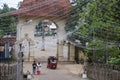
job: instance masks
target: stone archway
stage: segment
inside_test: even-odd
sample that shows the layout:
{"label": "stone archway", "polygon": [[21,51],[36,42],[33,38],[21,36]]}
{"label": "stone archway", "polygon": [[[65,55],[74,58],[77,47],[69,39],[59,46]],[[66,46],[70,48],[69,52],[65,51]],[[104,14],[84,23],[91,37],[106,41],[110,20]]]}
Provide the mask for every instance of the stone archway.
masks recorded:
{"label": "stone archway", "polygon": [[[57,39],[57,44],[56,42],[57,47],[57,51],[55,52],[57,55],[59,61],[64,61],[64,52],[63,54],[64,48],[64,42],[66,41],[66,37],[67,37],[66,33],[64,29],[66,20],[56,20],[58,19],[52,21],[57,25],[57,37],[56,35]],[[32,23],[24,25],[23,24],[24,23],[20,23],[17,25],[23,25],[22,27],[20,36],[18,35],[20,38],[21,39],[17,41],[20,41],[24,39],[25,41],[24,34],[28,33],[26,34],[29,34],[29,38],[33,41],[34,45],[35,43],[34,31],[36,24],[38,24],[41,19],[35,19],[37,20],[31,19],[33,20]],[[23,22],[23,20],[21,19],[18,21]],[[19,30],[18,28],[18,33],[20,33]]]}
{"label": "stone archway", "polygon": [[[41,58],[45,58],[45,54],[48,59],[48,56],[54,56],[58,57],[59,61],[64,61],[64,54],[63,54],[65,49],[64,48],[64,42],[66,39],[66,34],[64,29],[65,25],[66,20],[65,22],[65,20],[61,20],[53,19],[55,20],[47,19],[36,19],[36,23],[33,25],[38,24],[43,21],[46,20],[48,20],[56,25],[57,29],[56,42],[55,40],[56,45],[56,49],[54,53],[53,51],[53,53],[49,55],[49,54],[43,52],[43,50],[41,53],[41,46],[40,48],[41,45],[42,47],[42,43],[39,41],[35,42],[37,41],[33,41],[38,44],[41,43],[40,45],[38,45],[40,47],[38,50],[37,48],[37,51],[39,51],[40,55],[39,53],[39,59],[42,60]],[[35,57],[37,58],[38,57],[38,53],[36,53]],[[46,44],[46,37],[45,40],[44,38],[45,42],[44,43]],[[34,35],[34,40],[36,40],[35,36]],[[42,37],[38,37],[39,39],[40,40],[41,38]],[[47,48],[46,51],[47,53]],[[46,46],[48,45],[44,45]],[[33,49],[35,50],[36,50],[36,49]],[[52,45],[51,46],[52,48]]]}
{"label": "stone archway", "polygon": [[[22,39],[23,38],[25,33],[27,33],[28,34],[30,39],[34,42],[34,29],[37,23],[38,25],[39,21],[46,19],[49,19],[54,22],[57,26],[57,32],[58,30],[57,39],[57,56],[59,61],[64,61],[63,48],[64,50],[64,43],[66,40],[66,36],[67,36],[65,31],[64,29],[66,21],[67,18],[69,14],[68,14],[71,7],[70,1],[68,0],[51,0],[53,1],[49,0],[35,0],[27,1],[29,0],[24,0],[20,8],[17,12],[16,12],[11,15],[18,16],[19,16],[19,22],[17,28],[17,39],[18,41]],[[26,21],[31,20],[32,18],[32,23],[26,23]],[[69,51],[68,51],[70,55],[73,54],[74,50],[73,52]]]}

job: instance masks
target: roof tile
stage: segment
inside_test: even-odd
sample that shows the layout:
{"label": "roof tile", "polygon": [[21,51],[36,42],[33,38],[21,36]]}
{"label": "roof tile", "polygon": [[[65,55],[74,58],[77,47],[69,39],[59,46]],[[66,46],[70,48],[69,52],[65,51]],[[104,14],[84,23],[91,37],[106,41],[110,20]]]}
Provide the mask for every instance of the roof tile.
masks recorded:
{"label": "roof tile", "polygon": [[70,1],[68,0],[24,0],[23,3],[17,12],[15,12],[11,15],[27,16],[31,16],[44,17],[62,17],[60,16],[64,17],[67,16],[69,11],[71,7]]}

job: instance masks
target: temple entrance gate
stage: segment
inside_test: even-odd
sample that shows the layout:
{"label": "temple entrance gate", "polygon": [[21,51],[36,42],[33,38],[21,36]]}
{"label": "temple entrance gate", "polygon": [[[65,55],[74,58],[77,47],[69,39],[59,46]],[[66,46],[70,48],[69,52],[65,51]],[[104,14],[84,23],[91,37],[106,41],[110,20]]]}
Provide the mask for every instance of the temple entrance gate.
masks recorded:
{"label": "temple entrance gate", "polygon": [[[68,16],[68,13],[70,9],[71,5],[69,1],[70,0],[52,0],[54,1],[49,0],[43,1],[45,0],[33,0],[29,1],[27,0],[23,0],[23,2],[21,6],[17,12],[12,15],[14,15],[19,17],[19,20],[17,28],[17,40],[20,41],[23,39],[25,34],[28,34],[29,37],[33,43],[32,45],[35,45],[35,38],[34,34],[35,30],[34,32],[36,25],[40,22],[44,20],[49,20],[53,22],[54,22],[57,27],[57,39],[56,46],[57,44],[56,48],[57,47],[56,53],[55,51],[57,57],[59,61],[65,61],[63,52],[65,49],[64,47],[67,36],[64,28],[66,23],[66,20]],[[75,50],[73,46],[69,45],[66,46],[69,48],[65,48],[68,50],[66,51],[67,55],[68,55],[66,60],[70,61],[74,61],[74,56]],[[33,54],[35,54],[35,51],[33,51]],[[31,51],[30,53],[32,53]]]}

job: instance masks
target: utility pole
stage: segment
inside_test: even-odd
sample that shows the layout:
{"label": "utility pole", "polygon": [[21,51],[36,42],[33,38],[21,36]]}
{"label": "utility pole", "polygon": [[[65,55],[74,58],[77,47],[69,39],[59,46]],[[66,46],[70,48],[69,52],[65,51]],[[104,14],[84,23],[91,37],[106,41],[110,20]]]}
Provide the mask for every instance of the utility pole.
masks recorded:
{"label": "utility pole", "polygon": [[44,32],[45,34],[45,29],[48,25],[49,20],[45,19],[44,21],[43,19],[42,26],[42,47],[41,51],[45,51],[45,37]]}
{"label": "utility pole", "polygon": [[29,48],[28,60],[30,61],[30,41],[28,42]]}
{"label": "utility pole", "polygon": [[45,43],[44,40],[45,42],[44,33],[44,23],[42,23],[42,47],[41,51],[45,51]]}

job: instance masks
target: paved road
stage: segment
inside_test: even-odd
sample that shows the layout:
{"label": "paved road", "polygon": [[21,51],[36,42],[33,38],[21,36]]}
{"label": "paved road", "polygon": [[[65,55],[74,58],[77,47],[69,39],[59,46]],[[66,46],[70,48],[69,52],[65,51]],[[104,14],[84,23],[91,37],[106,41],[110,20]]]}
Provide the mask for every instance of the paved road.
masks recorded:
{"label": "paved road", "polygon": [[[46,68],[46,63],[42,63],[41,74],[42,75],[34,75],[34,79],[32,80],[85,80],[79,77],[81,76],[74,74],[73,74],[69,71],[70,70],[66,68],[64,64],[59,64],[57,69],[55,70],[53,70]],[[32,72],[32,68],[31,64],[33,63],[24,63],[24,71],[25,73],[28,69],[31,73]]]}
{"label": "paved road", "polygon": [[[80,78],[80,74],[84,71],[83,70],[81,65],[73,64],[58,64],[58,68],[55,70],[48,69],[46,66],[47,66],[47,63],[42,63],[41,74],[42,75],[34,75],[34,79],[32,80],[87,80],[85,79]],[[48,56],[52,55],[56,56],[57,49],[57,45],[56,43],[57,39],[54,38],[54,39],[51,37],[46,37],[46,41],[45,42],[46,46],[45,49],[46,49],[45,51],[41,51],[41,48],[39,46],[34,49],[35,50],[34,52],[35,60],[38,61],[46,61],[48,57]],[[32,62],[24,62],[23,69],[24,73],[28,71],[27,70],[31,72],[32,74]],[[66,56],[67,51],[66,50],[67,50],[65,46],[64,48],[65,50],[63,52],[65,53],[62,55]],[[42,38],[37,38],[39,39],[35,39],[38,40],[40,43],[41,41],[40,39]]]}

